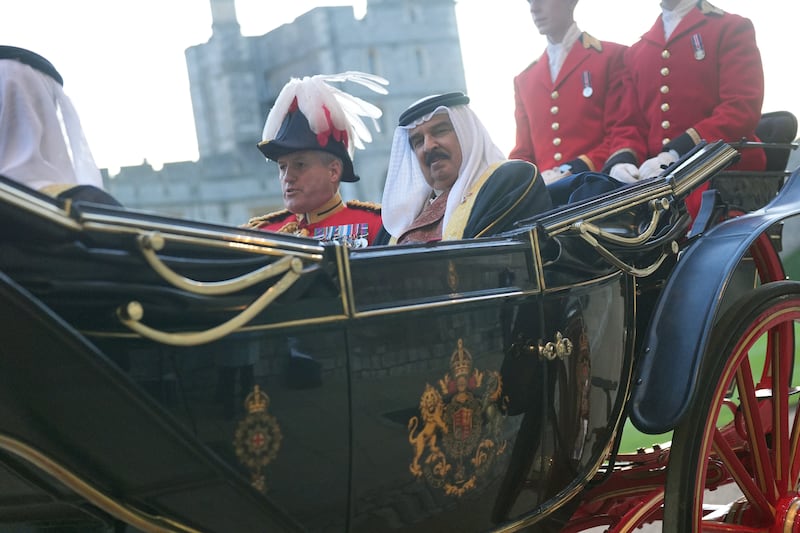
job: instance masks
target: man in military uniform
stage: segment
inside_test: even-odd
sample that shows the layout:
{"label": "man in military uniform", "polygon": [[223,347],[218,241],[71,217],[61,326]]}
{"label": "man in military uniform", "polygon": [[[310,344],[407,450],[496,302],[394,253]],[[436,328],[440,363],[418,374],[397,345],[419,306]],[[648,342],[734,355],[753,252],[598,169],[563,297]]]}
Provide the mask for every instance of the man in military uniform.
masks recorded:
{"label": "man in military uniform", "polygon": [[[372,139],[358,137],[368,131],[360,116],[380,117],[380,109],[330,86],[329,81],[352,81],[385,93],[381,85],[386,80],[362,73],[349,73],[345,75],[325,76],[321,75],[291,80],[280,93],[266,121],[263,140],[257,145],[264,155],[278,164],[284,204],[286,209],[251,219],[246,226],[262,230],[281,232],[314,238],[323,242],[339,242],[350,247],[363,247],[372,243],[381,225],[380,205],[356,201],[343,202],[339,189],[340,181],[353,182],[360,180],[354,171],[352,158],[355,146]],[[341,99],[347,100],[343,106]]]}
{"label": "man in military uniform", "polygon": [[[339,189],[340,181],[355,182],[360,178],[354,173],[353,160],[354,150],[372,139],[361,117],[378,118],[382,113],[377,107],[331,86],[329,82],[350,81],[384,94],[387,81],[380,77],[358,72],[291,79],[280,92],[267,118],[258,148],[269,159],[277,162],[285,209],[252,219],[244,226],[251,228],[313,238],[323,242],[337,242],[352,248],[360,248],[372,244],[381,227],[381,210],[378,204],[355,201],[343,202]],[[321,387],[320,363],[313,358],[314,339],[291,336],[287,340],[289,356],[286,372],[288,386],[292,388]],[[258,354],[242,354],[244,360],[237,360],[226,353],[219,363],[219,396],[223,403],[226,418],[234,415],[235,376],[238,368],[241,389],[246,396],[252,383],[253,365]]]}
{"label": "man in military uniform", "polygon": [[[737,15],[726,13],[704,0],[661,0],[662,14],[648,32],[625,52],[626,82],[611,156],[604,167],[612,176],[625,180],[653,177],[703,140],[711,142],[722,140],[732,142],[743,139],[756,140],[755,129],[760,119],[764,92],[764,75],[752,21]],[[733,169],[764,170],[766,161],[763,149],[742,150],[742,158]],[[707,188],[708,184],[695,190],[687,199],[687,208],[693,216],[698,212],[701,192]]]}
{"label": "man in military uniform", "polygon": [[543,55],[514,78],[516,134],[516,144],[508,157],[529,161],[537,165],[546,184],[552,183],[569,175],[587,171],[599,171],[609,156],[608,136],[611,124],[612,111],[619,105],[622,89],[622,57],[625,47],[620,44],[600,41],[579,29],[574,19],[574,11],[578,0],[529,0],[530,12],[538,31],[547,37],[548,44]]}
{"label": "man in military uniform", "polygon": [[467,238],[494,235],[513,228],[515,222],[550,209],[551,202],[545,186],[534,165],[524,161],[508,161],[494,143],[482,123],[468,106],[469,98],[460,91],[423,98],[402,113],[394,137],[382,202],[384,230],[379,241],[397,244]]}

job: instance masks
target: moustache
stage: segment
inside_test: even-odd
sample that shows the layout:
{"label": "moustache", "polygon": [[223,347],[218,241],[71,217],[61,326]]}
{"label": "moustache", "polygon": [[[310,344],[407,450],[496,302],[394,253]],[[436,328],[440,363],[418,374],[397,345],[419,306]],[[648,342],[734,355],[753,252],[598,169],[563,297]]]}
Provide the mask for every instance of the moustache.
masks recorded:
{"label": "moustache", "polygon": [[424,161],[426,166],[430,166],[434,162],[438,160],[445,159],[449,159],[449,155],[445,152],[435,149],[425,155]]}

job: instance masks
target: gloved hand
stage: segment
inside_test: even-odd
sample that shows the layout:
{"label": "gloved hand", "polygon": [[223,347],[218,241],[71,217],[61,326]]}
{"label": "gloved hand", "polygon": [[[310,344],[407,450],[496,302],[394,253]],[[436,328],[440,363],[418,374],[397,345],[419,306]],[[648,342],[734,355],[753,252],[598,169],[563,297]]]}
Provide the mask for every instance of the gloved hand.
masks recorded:
{"label": "gloved hand", "polygon": [[626,184],[637,182],[640,178],[639,169],[634,165],[630,163],[618,163],[611,168],[609,175],[616,180]]}
{"label": "gloved hand", "polygon": [[548,185],[560,180],[561,179],[570,175],[570,172],[563,172],[557,168],[541,171],[541,175],[546,185]]}
{"label": "gloved hand", "polygon": [[656,156],[644,162],[639,169],[639,173],[642,178],[650,178],[659,175],[667,167],[679,159],[678,153],[674,150],[668,150],[670,151],[660,153]]}

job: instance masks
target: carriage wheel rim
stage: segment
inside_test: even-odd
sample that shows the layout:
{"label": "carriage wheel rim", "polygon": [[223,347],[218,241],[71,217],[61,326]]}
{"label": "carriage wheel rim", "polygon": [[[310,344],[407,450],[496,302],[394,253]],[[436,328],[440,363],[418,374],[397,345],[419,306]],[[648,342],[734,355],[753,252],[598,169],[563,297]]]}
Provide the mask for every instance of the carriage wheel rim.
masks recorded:
{"label": "carriage wheel rim", "polygon": [[[678,533],[710,531],[775,533],[793,529],[794,525],[785,526],[790,517],[786,512],[798,495],[797,482],[800,476],[800,412],[790,410],[790,387],[800,376],[795,364],[799,336],[794,333],[800,321],[800,281],[781,280],[764,284],[748,292],[730,306],[717,320],[696,379],[699,385],[686,413],[674,430],[669,463],[666,472],[663,532]],[[736,403],[744,420],[744,432],[737,432],[734,417],[720,416],[722,408]],[[717,473],[708,469],[715,465],[720,469]]]}

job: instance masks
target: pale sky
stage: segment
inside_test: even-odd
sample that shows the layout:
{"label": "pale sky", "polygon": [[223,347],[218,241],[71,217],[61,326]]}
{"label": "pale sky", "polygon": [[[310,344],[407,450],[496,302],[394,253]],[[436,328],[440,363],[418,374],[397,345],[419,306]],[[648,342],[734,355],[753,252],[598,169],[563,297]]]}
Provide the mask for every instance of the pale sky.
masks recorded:
{"label": "pale sky", "polygon": [[[146,160],[158,169],[165,162],[196,160],[198,156],[184,52],[190,46],[207,42],[212,32],[209,0],[0,0],[0,43],[30,48],[51,60],[65,79],[65,90],[75,104],[98,166],[116,171],[120,166],[137,165]],[[535,31],[526,0],[457,0],[456,8],[469,96],[473,106],[502,150],[508,152],[513,147],[514,135],[512,78],[542,53],[546,40]],[[800,74],[795,37],[800,19],[800,0],[713,0],[717,7],[746,16],[754,22],[767,82],[763,111],[790,110],[800,117]],[[631,44],[652,25],[659,13],[659,0],[581,0],[575,13],[579,27],[601,39]],[[261,35],[319,5],[354,5],[357,17],[363,13],[366,0],[236,0],[237,13],[243,35]]]}

